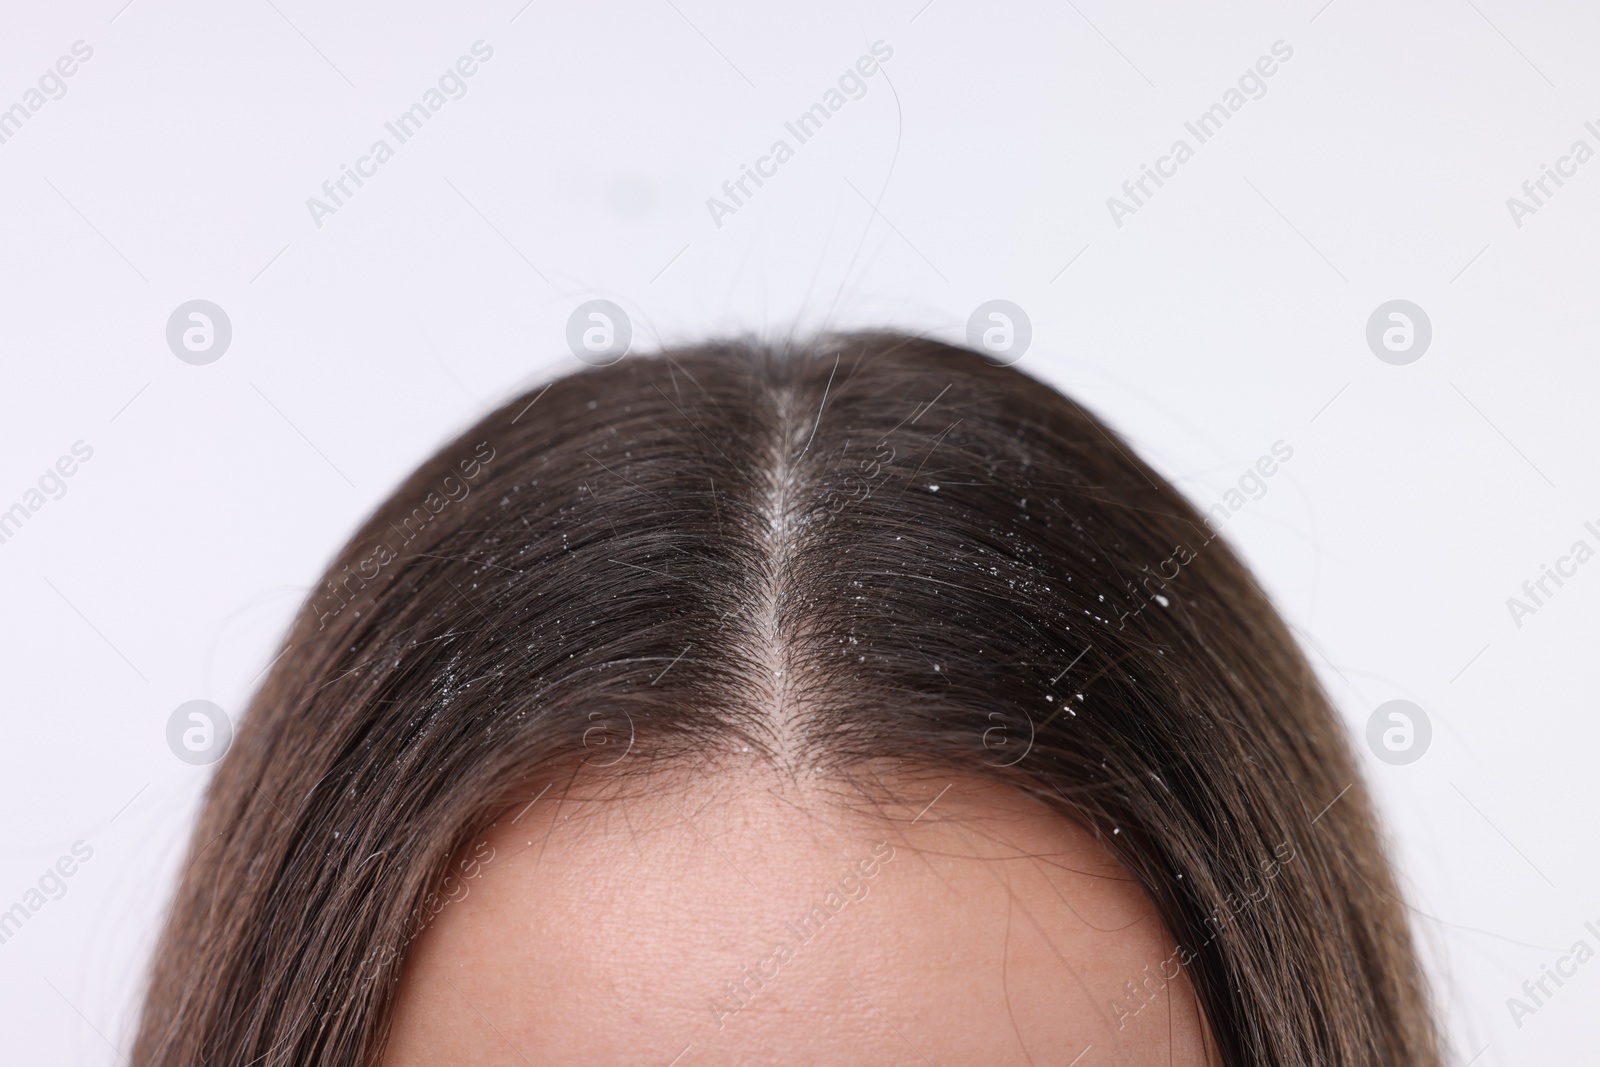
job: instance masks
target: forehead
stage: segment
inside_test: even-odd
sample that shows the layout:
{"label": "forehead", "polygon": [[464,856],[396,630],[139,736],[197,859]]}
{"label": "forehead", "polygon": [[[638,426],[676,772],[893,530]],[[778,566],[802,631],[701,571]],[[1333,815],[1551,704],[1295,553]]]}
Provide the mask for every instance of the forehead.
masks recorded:
{"label": "forehead", "polygon": [[564,791],[560,783],[534,783],[527,808],[510,810],[453,861],[452,874],[427,909],[433,917],[410,951],[385,1064],[732,1064],[1069,1064],[1204,1063],[1203,1029],[1192,993],[1171,959],[1175,946],[1141,890],[1085,830],[1016,792],[969,778],[927,776],[907,779],[868,806],[818,782],[800,785],[752,767],[709,776],[643,779],[619,791]]}

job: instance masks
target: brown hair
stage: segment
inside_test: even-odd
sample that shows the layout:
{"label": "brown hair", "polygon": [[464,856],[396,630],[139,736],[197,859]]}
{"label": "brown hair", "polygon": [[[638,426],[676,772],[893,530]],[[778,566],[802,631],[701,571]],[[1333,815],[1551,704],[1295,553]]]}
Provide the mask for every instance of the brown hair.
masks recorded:
{"label": "brown hair", "polygon": [[1050,388],[962,348],[895,335],[864,333],[786,347],[715,343],[583,370],[505,404],[426,462],[358,531],[305,605],[212,783],[155,960],[134,1054],[135,1064],[372,1064],[382,1052],[405,948],[454,857],[532,775],[611,745],[639,765],[690,758],[708,739],[736,737],[784,768],[835,772],[884,756],[990,776],[1045,798],[1095,832],[1146,890],[1178,943],[1168,966],[1188,971],[1224,1064],[1438,1065],[1441,1053],[1407,924],[1345,733],[1302,655],[1248,572],[1193,508],[1094,416]]}

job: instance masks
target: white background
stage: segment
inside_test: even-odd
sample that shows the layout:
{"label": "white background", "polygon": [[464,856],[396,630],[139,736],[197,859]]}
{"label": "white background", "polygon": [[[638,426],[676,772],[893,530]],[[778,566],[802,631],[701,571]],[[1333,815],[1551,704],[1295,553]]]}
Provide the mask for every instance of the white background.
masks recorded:
{"label": "white background", "polygon": [[[810,2],[775,11],[711,0],[420,5],[107,0],[78,5],[7,2],[0,27],[0,109],[12,105],[79,39],[94,55],[0,150],[0,510],[16,502],[79,439],[94,455],[0,550],[3,742],[0,746],[0,910],[17,901],[78,838],[94,855],[0,952],[0,1062],[113,1065],[130,1045],[141,976],[208,769],[179,762],[164,741],[171,710],[195,697],[242,709],[309,583],[362,516],[444,439],[513,391],[578,366],[563,338],[572,308],[603,295],[630,311],[641,349],[720,334],[887,324],[959,341],[974,307],[998,296],[1027,309],[1035,337],[1020,365],[1090,404],[1204,507],[1281,438],[1295,455],[1226,529],[1291,620],[1349,723],[1386,816],[1459,1065],[1593,1062],[1600,961],[1591,962],[1518,1028],[1505,1002],[1600,921],[1594,677],[1600,561],[1590,562],[1518,628],[1505,602],[1600,520],[1594,411],[1599,161],[1588,163],[1518,228],[1505,202],[1600,119],[1600,15],[1576,3],[1444,0],[1219,4]],[[895,50],[883,71],[735,215],[716,227],[705,203],[880,38]],[[355,158],[480,38],[494,57],[336,213],[315,226],[305,201]],[[1115,226],[1105,200],[1159,155],[1279,39],[1294,55],[1138,212]],[[1393,697],[1416,701],[1433,722],[1431,749],[1405,767],[1380,763],[1360,740],[1372,709]],[[232,319],[232,347],[208,367],[181,363],[165,345],[167,316],[193,297],[216,301]],[[1432,319],[1432,347],[1406,367],[1380,362],[1364,340],[1368,315],[1393,297],[1416,301]]]}

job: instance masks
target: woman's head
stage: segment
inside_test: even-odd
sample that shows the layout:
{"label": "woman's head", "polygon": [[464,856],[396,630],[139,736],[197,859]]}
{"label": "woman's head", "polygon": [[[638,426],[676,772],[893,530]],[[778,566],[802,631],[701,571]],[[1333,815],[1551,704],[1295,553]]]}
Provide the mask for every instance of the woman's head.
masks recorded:
{"label": "woman's head", "polygon": [[850,335],[782,349],[712,344],[582,371],[505,404],[424,464],[357,533],[308,600],[213,783],[156,962],[135,1058],[142,1062],[371,1063],[392,1033],[391,1060],[468,1046],[472,1026],[508,1063],[543,1053],[594,1064],[688,1047],[700,1062],[858,1062],[1068,1059],[1090,1044],[1109,1062],[1435,1063],[1439,1053],[1402,911],[1343,732],[1306,664],[1249,573],[1187,503],[1096,418],[1048,387],[963,349],[897,335]]}

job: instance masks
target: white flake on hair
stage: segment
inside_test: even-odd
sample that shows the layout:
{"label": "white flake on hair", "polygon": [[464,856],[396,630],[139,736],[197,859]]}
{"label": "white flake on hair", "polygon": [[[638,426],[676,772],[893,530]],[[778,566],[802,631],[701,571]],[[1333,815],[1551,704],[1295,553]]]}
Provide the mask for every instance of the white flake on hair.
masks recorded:
{"label": "white flake on hair", "polygon": [[768,691],[771,713],[769,732],[774,756],[783,764],[791,766],[801,747],[798,715],[789,698],[791,688],[788,669],[792,653],[792,636],[782,631],[782,605],[790,580],[795,534],[794,512],[798,487],[793,450],[799,443],[794,409],[796,398],[792,387],[784,386],[775,391],[777,432],[772,443],[768,480],[761,510],[764,529],[765,566],[760,600],[753,615],[756,626],[757,652],[771,678]]}

